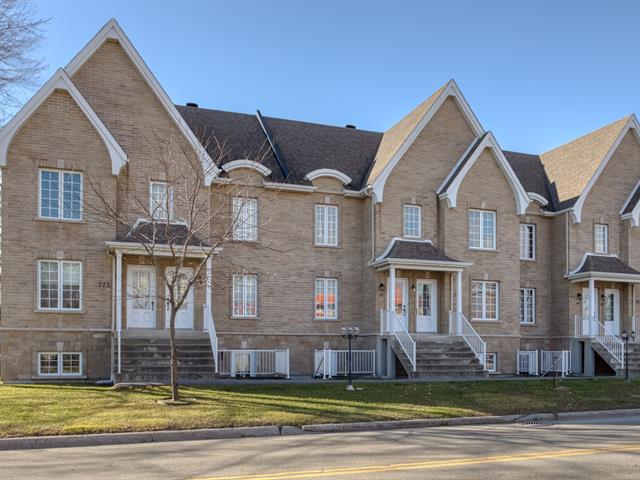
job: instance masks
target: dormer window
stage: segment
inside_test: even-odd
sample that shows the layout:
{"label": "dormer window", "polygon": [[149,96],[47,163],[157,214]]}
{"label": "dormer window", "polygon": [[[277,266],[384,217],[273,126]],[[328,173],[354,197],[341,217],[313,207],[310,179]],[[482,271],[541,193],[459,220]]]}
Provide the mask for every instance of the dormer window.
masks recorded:
{"label": "dormer window", "polygon": [[172,186],[165,182],[153,181],[150,185],[150,215],[155,220],[171,220],[173,217],[173,206],[174,198]]}
{"label": "dormer window", "polygon": [[421,207],[417,205],[413,205],[405,204],[403,208],[403,236],[407,238],[421,238]]}

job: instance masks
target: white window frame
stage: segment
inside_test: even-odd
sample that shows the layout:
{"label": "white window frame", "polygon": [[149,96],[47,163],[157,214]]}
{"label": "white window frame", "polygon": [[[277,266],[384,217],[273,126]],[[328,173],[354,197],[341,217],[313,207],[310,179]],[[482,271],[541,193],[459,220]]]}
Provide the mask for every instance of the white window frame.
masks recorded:
{"label": "white window frame", "polygon": [[[171,221],[174,216],[174,195],[173,186],[165,181],[151,181],[149,184],[149,213],[154,220],[165,221]],[[168,196],[168,200],[167,204],[168,210],[165,209],[164,205],[156,206],[153,194],[153,188],[157,185],[165,186],[166,190],[166,195]],[[166,216],[162,213],[166,211]]]}
{"label": "white window frame", "polygon": [[[315,219],[314,226],[314,243],[316,246],[331,247],[337,247],[339,244],[339,227],[340,223],[339,216],[339,207],[335,205],[316,204],[314,210],[314,215]],[[330,226],[328,211],[335,211],[335,238],[333,241],[329,238]],[[319,212],[322,211],[322,222],[320,225]]]}
{"label": "white window frame", "polygon": [[[420,205],[412,204],[403,204],[403,236],[407,238],[418,238],[418,239],[422,237],[422,230],[421,226],[422,216],[422,208]],[[416,215],[417,210],[417,230],[412,228],[409,232],[408,226],[409,222],[407,217],[411,215]]]}
{"label": "white window frame", "polygon": [[[604,224],[596,223],[594,226],[594,252],[600,254],[607,254],[609,250],[608,247],[608,225]],[[600,233],[602,233],[602,238],[598,238]],[[600,245],[600,241],[602,241],[603,245]]]}
{"label": "white window frame", "polygon": [[[338,278],[332,277],[316,277],[314,284],[314,318],[317,320],[337,320],[339,317],[338,310],[339,312],[339,282]],[[327,316],[329,302],[328,301],[328,294],[329,282],[335,282],[335,307],[333,316]],[[322,308],[323,316],[317,316],[316,303],[316,296],[318,292],[318,282],[322,282],[323,306]]]}
{"label": "white window frame", "polygon": [[[482,284],[481,297],[482,305],[481,303],[482,317],[472,317],[472,321],[499,321],[500,315],[500,286],[499,282],[494,281],[474,280],[471,283],[471,292],[470,296],[471,304],[470,312],[473,312],[473,288],[475,283]],[[487,317],[487,285],[490,284],[495,285],[496,296],[495,305],[495,318],[491,318]]]}
{"label": "white window frame", "polygon": [[[468,214],[468,227],[469,233],[468,244],[468,248],[472,250],[480,250],[495,251],[497,247],[497,215],[495,211],[491,210],[473,209],[469,209]],[[479,238],[479,245],[472,245],[472,237],[471,214],[473,213],[479,213],[479,223],[480,227]],[[491,246],[487,246],[485,243],[484,234],[484,224],[486,218],[492,218],[493,221],[492,236],[493,241]]]}
{"label": "white window frame", "polygon": [[[232,278],[232,318],[258,318],[258,277],[254,274],[235,274]],[[254,278],[254,294],[255,314],[247,314],[248,307],[250,298],[247,294],[247,278]],[[236,313],[235,307],[236,287],[236,280],[238,277],[242,278],[242,312]]]}
{"label": "white window frame", "polygon": [[[79,171],[43,168],[40,168],[38,174],[38,218],[48,220],[57,220],[69,222],[83,222],[83,206],[84,184],[83,173]],[[58,216],[45,216],[42,211],[42,172],[54,172],[59,174],[58,185]],[[80,175],[80,214],[79,218],[66,218],[64,215],[64,174]]]}
{"label": "white window frame", "polygon": [[[250,197],[233,197],[232,202],[232,214],[233,220],[232,237],[234,241],[257,241],[258,227],[258,199]],[[248,210],[253,207],[253,214]]]}
{"label": "white window frame", "polygon": [[[83,358],[83,352],[37,352],[37,371],[39,377],[79,377],[83,376],[84,369]],[[64,355],[79,355],[79,373],[64,373],[63,368],[63,359]],[[54,373],[43,373],[41,370],[41,357],[44,355],[57,355],[57,371]]]}
{"label": "white window frame", "polygon": [[[536,323],[536,289],[534,288],[524,287],[520,289],[519,315],[521,324],[532,325]],[[531,312],[530,315],[527,308],[527,301],[531,306]]]}
{"label": "white window frame", "polygon": [[485,364],[489,366],[489,362],[488,360],[489,356],[493,356],[493,367],[491,368],[487,368],[487,372],[492,373],[493,373],[497,372],[498,360],[498,353],[496,352],[487,352],[486,355]]}
{"label": "white window frame", "polygon": [[[82,311],[83,305],[83,264],[79,261],[58,260],[48,259],[40,259],[37,263],[37,310],[42,311],[60,311],[77,312]],[[50,307],[41,307],[41,263],[58,263],[58,273],[57,296],[58,306],[54,308]],[[79,300],[79,304],[78,308],[63,308],[63,264],[72,264],[79,265],[80,269]]]}
{"label": "white window frame", "polygon": [[536,225],[523,223],[524,224],[520,224],[520,260],[535,260],[537,255],[536,248],[537,250],[536,239]]}

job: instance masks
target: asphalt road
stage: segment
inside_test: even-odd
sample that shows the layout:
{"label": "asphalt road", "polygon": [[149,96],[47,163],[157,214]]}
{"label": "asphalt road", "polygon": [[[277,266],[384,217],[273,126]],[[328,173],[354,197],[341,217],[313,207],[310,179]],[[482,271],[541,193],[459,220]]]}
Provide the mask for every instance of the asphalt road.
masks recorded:
{"label": "asphalt road", "polygon": [[560,424],[422,428],[405,430],[185,442],[0,452],[0,479],[178,479],[312,479],[319,478],[360,479],[516,479],[603,479],[607,480],[640,479],[640,416],[574,420]]}

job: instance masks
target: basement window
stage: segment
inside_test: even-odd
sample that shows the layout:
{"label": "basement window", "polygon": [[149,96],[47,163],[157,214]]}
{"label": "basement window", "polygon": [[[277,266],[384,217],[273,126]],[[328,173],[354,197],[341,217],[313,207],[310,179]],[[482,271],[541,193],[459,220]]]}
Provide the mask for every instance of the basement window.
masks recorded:
{"label": "basement window", "polygon": [[38,376],[82,376],[82,353],[78,352],[38,352]]}

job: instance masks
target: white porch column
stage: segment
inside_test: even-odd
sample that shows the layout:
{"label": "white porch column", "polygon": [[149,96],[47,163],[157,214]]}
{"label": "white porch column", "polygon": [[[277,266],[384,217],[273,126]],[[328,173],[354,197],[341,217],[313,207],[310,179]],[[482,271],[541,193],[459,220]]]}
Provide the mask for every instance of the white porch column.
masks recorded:
{"label": "white porch column", "polygon": [[396,278],[395,267],[391,266],[389,272],[389,292],[387,300],[387,310],[391,311],[395,309],[395,284]]}
{"label": "white porch column", "polygon": [[115,284],[116,292],[116,319],[117,341],[118,360],[117,369],[119,375],[121,372],[121,342],[122,320],[122,251],[116,251],[116,286]]}
{"label": "white porch column", "polygon": [[460,317],[462,314],[462,271],[456,271],[456,313],[457,311],[455,330],[457,334],[460,334]]}
{"label": "white porch column", "polygon": [[592,334],[596,333],[595,330],[596,308],[595,281],[592,277],[589,280],[589,312],[590,316],[589,323],[589,333]]}

